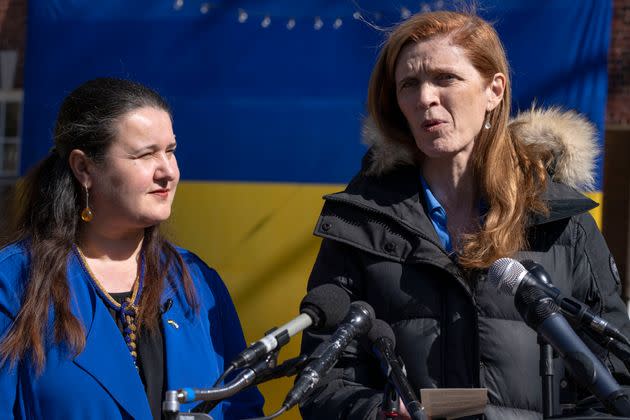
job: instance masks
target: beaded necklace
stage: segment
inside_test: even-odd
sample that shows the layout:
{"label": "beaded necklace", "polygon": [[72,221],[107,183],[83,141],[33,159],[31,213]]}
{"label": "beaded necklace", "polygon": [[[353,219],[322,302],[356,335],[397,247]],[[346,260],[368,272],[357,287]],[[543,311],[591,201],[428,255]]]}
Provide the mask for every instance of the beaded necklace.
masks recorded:
{"label": "beaded necklace", "polygon": [[133,360],[134,365],[138,370],[137,359],[137,325],[138,305],[143,287],[144,273],[144,253],[141,254],[140,263],[140,268],[133,285],[131,296],[125,299],[122,304],[118,303],[105,289],[91,270],[84,255],[78,246],[74,246],[76,252],[80,258],[81,264],[84,269],[96,287],[95,288],[103,300],[110,308],[114,310],[122,323],[123,331],[123,337]]}

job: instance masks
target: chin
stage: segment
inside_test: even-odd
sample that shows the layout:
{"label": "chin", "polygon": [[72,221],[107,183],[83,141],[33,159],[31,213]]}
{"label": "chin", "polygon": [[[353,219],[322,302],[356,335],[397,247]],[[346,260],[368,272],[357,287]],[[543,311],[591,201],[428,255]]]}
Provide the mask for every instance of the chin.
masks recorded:
{"label": "chin", "polygon": [[168,220],[170,216],[170,211],[168,214],[164,215],[153,215],[150,217],[146,217],[142,218],[142,220],[141,224],[145,227],[149,227],[157,225]]}
{"label": "chin", "polygon": [[429,147],[419,147],[420,151],[426,156],[430,158],[435,158],[442,157],[453,152],[447,147],[441,147],[441,145],[436,145],[434,144]]}

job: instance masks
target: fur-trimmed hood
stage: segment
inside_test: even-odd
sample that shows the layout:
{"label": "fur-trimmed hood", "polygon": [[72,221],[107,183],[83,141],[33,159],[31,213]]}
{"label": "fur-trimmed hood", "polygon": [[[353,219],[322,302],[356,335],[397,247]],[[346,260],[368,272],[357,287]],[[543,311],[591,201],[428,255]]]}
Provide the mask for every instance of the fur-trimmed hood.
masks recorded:
{"label": "fur-trimmed hood", "polygon": [[[533,108],[529,111],[520,113],[510,121],[510,129],[517,139],[525,144],[536,144],[539,149],[551,152],[551,162],[545,162],[551,173],[553,180],[583,191],[593,190],[594,183],[595,160],[599,152],[596,137],[596,129],[587,119],[573,111],[563,111],[558,108],[552,108],[544,110]],[[371,148],[371,154],[366,173],[372,175],[382,175],[398,166],[414,164],[414,149],[405,147],[386,139],[371,119],[367,118],[362,129],[363,142]]]}

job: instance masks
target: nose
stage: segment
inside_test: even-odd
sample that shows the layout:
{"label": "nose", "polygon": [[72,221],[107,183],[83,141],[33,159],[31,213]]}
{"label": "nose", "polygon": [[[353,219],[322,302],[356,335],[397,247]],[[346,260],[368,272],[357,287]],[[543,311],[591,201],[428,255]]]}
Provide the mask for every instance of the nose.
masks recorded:
{"label": "nose", "polygon": [[166,151],[165,153],[161,153],[158,162],[155,173],[155,178],[159,180],[170,181],[177,179],[178,170],[177,161],[175,155]]}
{"label": "nose", "polygon": [[437,88],[434,84],[428,82],[424,82],[420,84],[418,92],[418,101],[417,106],[422,109],[428,109],[433,106],[439,104],[439,97],[438,93]]}

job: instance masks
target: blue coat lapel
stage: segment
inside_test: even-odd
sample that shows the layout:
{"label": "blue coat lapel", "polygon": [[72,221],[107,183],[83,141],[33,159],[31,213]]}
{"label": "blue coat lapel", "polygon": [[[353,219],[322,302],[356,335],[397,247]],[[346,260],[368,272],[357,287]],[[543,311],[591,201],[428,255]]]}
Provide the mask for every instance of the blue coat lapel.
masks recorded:
{"label": "blue coat lapel", "polygon": [[78,366],[95,379],[128,414],[136,419],[148,419],[152,418],[144,387],[120,332],[113,318],[105,305],[97,294],[88,276],[81,267],[77,257],[73,256],[70,262],[74,269],[69,270],[69,281],[72,285],[75,313],[82,320],[87,332],[85,349],[72,361]]}
{"label": "blue coat lapel", "polygon": [[73,361],[101,384],[105,389],[134,419],[148,419],[152,418],[148,402],[143,385],[128,350],[112,317],[105,306],[99,299],[96,303],[94,310],[94,317],[92,325],[87,335],[85,348]]}
{"label": "blue coat lapel", "polygon": [[[220,373],[214,346],[210,338],[209,324],[202,314],[192,317],[188,306],[175,296],[173,296],[173,306],[161,316],[164,334],[165,346],[166,376],[167,390],[173,390],[188,387],[211,387]],[[191,409],[196,403],[182,405],[182,411]]]}
{"label": "blue coat lapel", "polygon": [[[84,349],[73,362],[95,379],[134,419],[151,419],[151,413],[144,387],[119,330],[107,308],[95,291],[90,279],[80,266],[78,259],[75,255],[71,260],[74,270],[69,270],[69,281],[75,294],[76,315],[82,319],[87,331],[86,344]],[[171,390],[186,387],[211,387],[222,371],[223,359],[216,350],[215,344],[211,338],[211,326],[207,314],[202,313],[196,316],[192,313],[181,291],[175,292],[167,286],[162,299],[163,305],[168,298],[172,299],[172,305],[161,317],[164,336],[166,375],[166,389]],[[196,403],[182,405],[182,411],[192,408]],[[215,307],[215,303],[206,301],[203,306]]]}

